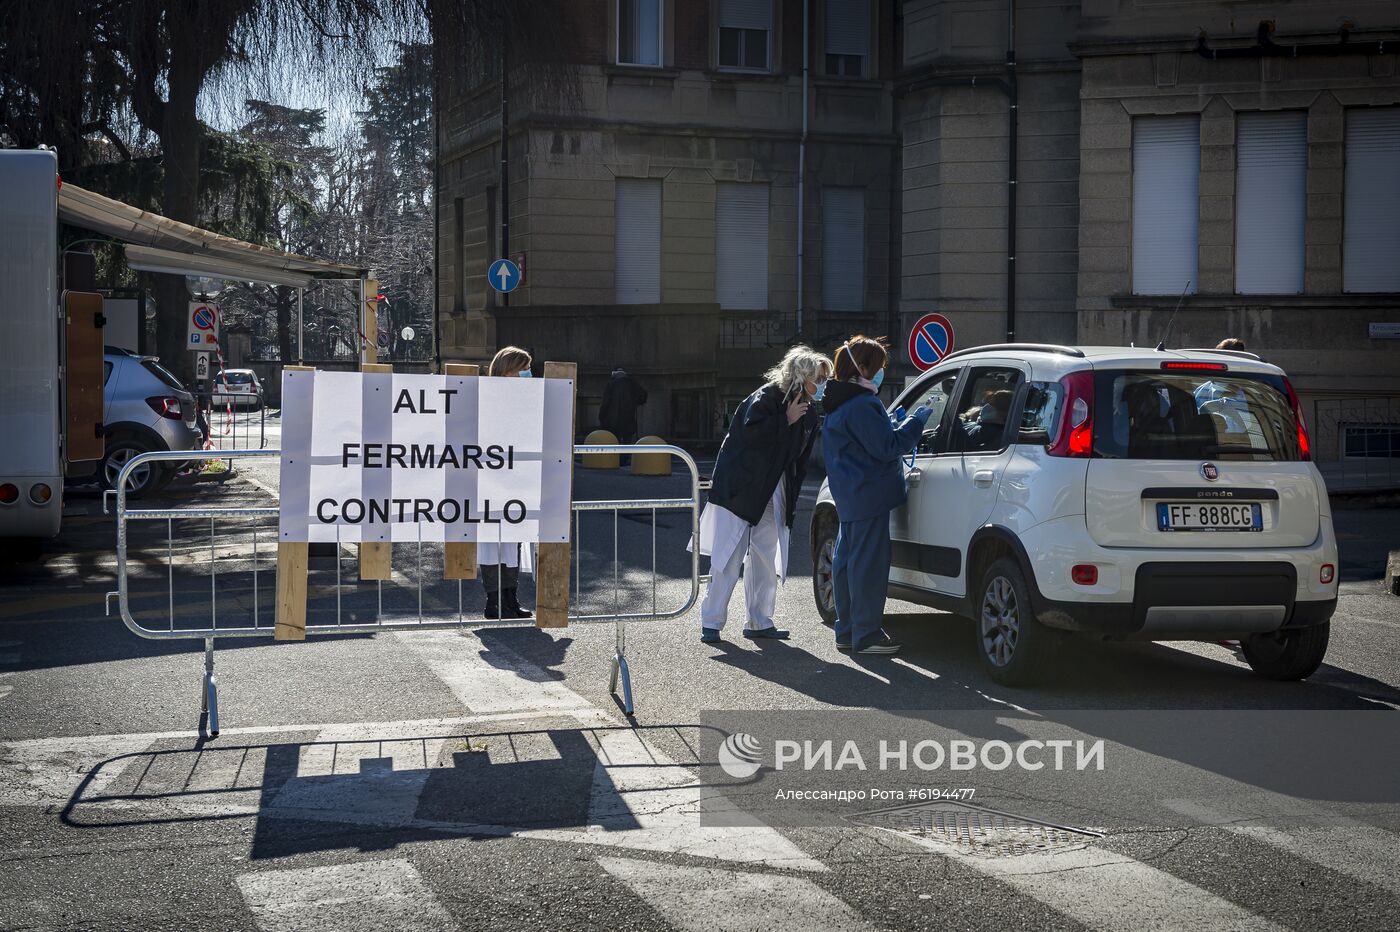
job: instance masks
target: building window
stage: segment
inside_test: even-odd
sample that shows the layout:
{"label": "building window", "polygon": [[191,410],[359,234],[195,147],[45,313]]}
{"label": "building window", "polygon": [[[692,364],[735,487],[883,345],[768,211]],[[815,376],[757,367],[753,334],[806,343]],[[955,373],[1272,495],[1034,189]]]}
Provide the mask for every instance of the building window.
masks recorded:
{"label": "building window", "polygon": [[1137,117],[1133,124],[1132,235],[1132,291],[1142,295],[1173,295],[1197,292],[1200,148],[1199,143],[1199,116]]}
{"label": "building window", "polygon": [[771,46],[772,20],[772,0],[719,0],[718,63],[720,67],[747,70],[768,70]]}
{"label": "building window", "polygon": [[1400,107],[1351,109],[1346,112],[1345,150],[1343,258],[1344,290],[1348,292],[1400,292],[1400,187]]}
{"label": "building window", "polygon": [[662,27],[661,0],[617,0],[617,36],[618,64],[657,66],[661,65]]}
{"label": "building window", "polygon": [[1241,294],[1296,294],[1304,291],[1307,146],[1307,112],[1281,112],[1277,113],[1241,113],[1237,120],[1237,149],[1235,259],[1235,291]]}
{"label": "building window", "polygon": [[867,0],[825,0],[824,13],[825,35],[825,73],[830,76],[861,77],[865,75],[865,63],[869,50],[869,13]]}
{"label": "building window", "polygon": [[1400,426],[1392,425],[1345,425],[1343,429],[1343,455],[1347,458],[1383,458],[1400,459]]}
{"label": "building window", "polygon": [[723,310],[760,310],[768,307],[769,191],[765,184],[718,183],[716,189],[716,299]]}
{"label": "building window", "polygon": [[662,182],[658,179],[623,179],[616,180],[615,205],[615,291],[617,304],[655,304],[661,302],[661,232]]}
{"label": "building window", "polygon": [[860,311],[864,309],[865,293],[865,194],[864,189],[827,187],[822,189],[822,307],[834,311]]}

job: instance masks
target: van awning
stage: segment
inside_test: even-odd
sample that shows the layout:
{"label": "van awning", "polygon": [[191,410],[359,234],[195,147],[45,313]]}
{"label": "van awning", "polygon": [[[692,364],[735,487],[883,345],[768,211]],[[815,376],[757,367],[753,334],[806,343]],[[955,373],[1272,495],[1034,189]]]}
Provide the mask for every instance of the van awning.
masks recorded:
{"label": "van awning", "polygon": [[368,269],[312,258],[252,244],[135,208],[125,203],[64,182],[59,191],[58,218],[73,226],[108,235],[128,244],[128,263],[135,269],[304,287],[314,279],[359,280],[372,276]]}

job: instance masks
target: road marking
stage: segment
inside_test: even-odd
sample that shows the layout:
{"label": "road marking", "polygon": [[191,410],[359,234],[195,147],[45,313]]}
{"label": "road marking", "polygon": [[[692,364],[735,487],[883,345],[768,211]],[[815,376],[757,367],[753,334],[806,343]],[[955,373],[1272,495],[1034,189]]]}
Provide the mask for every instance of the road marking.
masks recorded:
{"label": "road marking", "polygon": [[582,697],[552,678],[548,672],[524,660],[513,652],[499,646],[491,647],[489,660],[481,655],[484,644],[476,637],[463,637],[459,631],[397,632],[395,636],[411,649],[436,676],[444,682],[462,704],[474,713],[483,714],[525,709],[562,711],[591,710],[596,708]]}
{"label": "road marking", "polygon": [[357,928],[378,928],[411,931],[457,928],[457,924],[438,901],[417,870],[407,860],[395,859],[319,867],[254,872],[236,877],[236,884],[262,932],[311,932]]}
{"label": "road marking", "polygon": [[962,853],[947,844],[878,828],[955,860],[960,864],[1006,884],[1092,929],[1116,932],[1137,932],[1144,929],[1179,928],[1226,928],[1237,930],[1279,930],[1277,925],[1196,885],[1125,855],[1092,846],[1004,857],[984,857]]}
{"label": "road marking", "polygon": [[1383,888],[1394,894],[1400,894],[1400,877],[1396,873],[1394,865],[1396,851],[1400,849],[1400,836],[1348,817],[1313,808],[1306,814],[1309,821],[1325,820],[1331,824],[1295,826],[1286,831],[1266,824],[1250,813],[1220,811],[1190,799],[1164,800],[1167,808],[1206,824],[1258,841],[1307,860],[1325,868]]}
{"label": "road marking", "polygon": [[7,685],[0,685],[0,699],[5,698],[13,692],[13,686]]}
{"label": "road marking", "polygon": [[682,932],[746,932],[757,929],[799,928],[818,932],[873,929],[845,902],[803,877],[682,866],[603,856],[597,862],[647,903],[671,925]]}

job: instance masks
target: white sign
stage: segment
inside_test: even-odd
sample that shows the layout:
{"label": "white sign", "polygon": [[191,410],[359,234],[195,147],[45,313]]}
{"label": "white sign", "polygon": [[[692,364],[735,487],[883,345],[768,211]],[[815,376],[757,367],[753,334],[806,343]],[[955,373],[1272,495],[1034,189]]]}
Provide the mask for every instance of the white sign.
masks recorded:
{"label": "white sign", "polygon": [[196,381],[204,381],[208,379],[209,375],[210,354],[207,352],[199,352],[196,358],[195,375]]}
{"label": "white sign", "polygon": [[213,303],[192,301],[188,306],[187,348],[196,351],[210,350],[217,347],[219,308]]}
{"label": "white sign", "polygon": [[282,445],[280,499],[280,540],[289,541],[547,542],[569,540],[571,504],[570,487],[574,391],[569,380],[283,370]]}
{"label": "white sign", "polygon": [[1384,323],[1379,323],[1373,322],[1369,324],[1369,339],[1400,339],[1400,322]]}

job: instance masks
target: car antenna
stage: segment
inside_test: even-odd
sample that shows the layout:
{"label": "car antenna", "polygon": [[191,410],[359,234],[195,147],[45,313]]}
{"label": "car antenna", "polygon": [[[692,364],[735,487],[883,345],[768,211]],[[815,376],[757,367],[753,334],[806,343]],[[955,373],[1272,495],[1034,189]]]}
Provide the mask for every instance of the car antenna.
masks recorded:
{"label": "car antenna", "polygon": [[1192,281],[1188,279],[1170,318],[1163,338],[1156,346],[1155,351],[1164,351],[1167,338],[1169,338],[1175,318],[1183,302]]}

